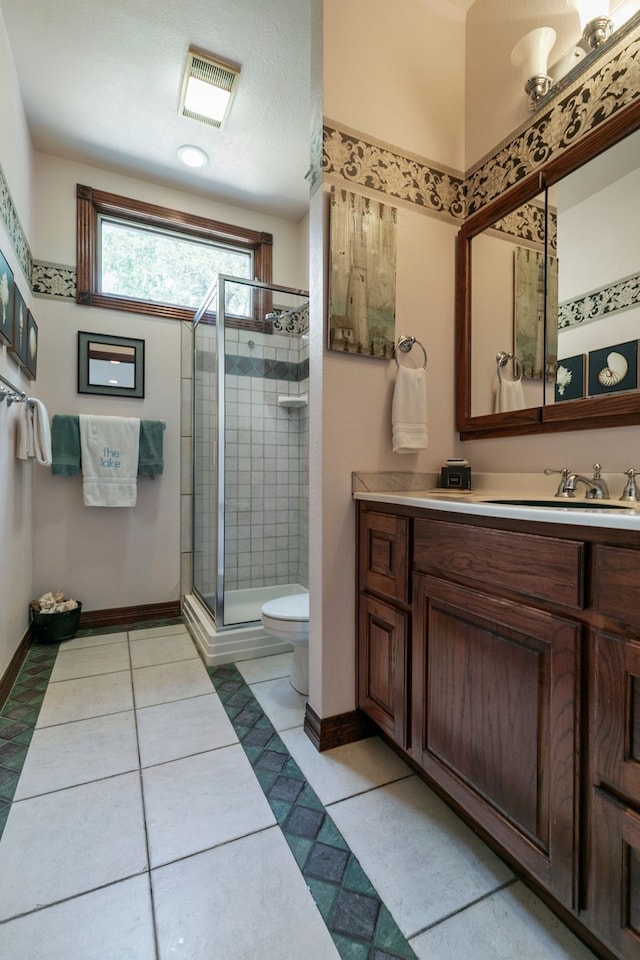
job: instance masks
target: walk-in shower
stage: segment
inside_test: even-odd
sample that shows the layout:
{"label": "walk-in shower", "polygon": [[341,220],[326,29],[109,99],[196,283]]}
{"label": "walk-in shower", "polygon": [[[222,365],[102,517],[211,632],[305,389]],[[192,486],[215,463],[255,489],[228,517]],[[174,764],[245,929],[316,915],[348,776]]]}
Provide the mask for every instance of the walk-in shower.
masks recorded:
{"label": "walk-in shower", "polygon": [[308,589],[308,300],[306,292],[220,275],[195,316],[193,335],[193,480],[192,595],[185,604],[185,616],[208,663],[277,652],[278,642],[264,636],[260,621],[261,606],[270,599]]}

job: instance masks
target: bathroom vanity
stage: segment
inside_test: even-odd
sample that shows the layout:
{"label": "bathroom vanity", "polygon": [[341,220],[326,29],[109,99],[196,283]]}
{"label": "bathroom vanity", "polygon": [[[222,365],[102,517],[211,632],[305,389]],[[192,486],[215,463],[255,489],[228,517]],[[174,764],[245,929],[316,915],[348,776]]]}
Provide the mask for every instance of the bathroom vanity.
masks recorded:
{"label": "bathroom vanity", "polygon": [[550,898],[563,917],[595,937],[603,954],[633,960],[640,957],[640,508],[620,509],[621,504],[528,505],[489,502],[497,497],[441,491],[395,493],[356,492],[358,604],[357,705],[422,775],[525,876]]}

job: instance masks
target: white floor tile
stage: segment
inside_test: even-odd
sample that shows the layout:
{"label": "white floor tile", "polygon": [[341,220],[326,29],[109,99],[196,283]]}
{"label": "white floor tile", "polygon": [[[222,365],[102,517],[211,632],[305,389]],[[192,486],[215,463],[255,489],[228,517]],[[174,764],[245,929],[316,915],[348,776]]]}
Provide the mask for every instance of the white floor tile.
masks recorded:
{"label": "white floor tile", "polygon": [[38,729],[34,733],[16,791],[15,801],[48,792],[139,769],[139,765],[134,711],[120,713]]}
{"label": "white floor tile", "polygon": [[518,882],[473,905],[412,940],[411,944],[420,960],[458,960],[463,957],[467,960],[512,960],[516,957],[520,960],[596,960],[595,955],[526,888]]}
{"label": "white floor tile", "polygon": [[157,704],[212,693],[213,686],[205,668],[199,659],[195,659],[134,669],[132,673],[136,707],[140,708]]}
{"label": "white floor tile", "polygon": [[292,652],[250,660],[237,662],[236,666],[246,682],[250,684],[262,681],[275,679],[289,676],[293,657]]}
{"label": "white floor tile", "polygon": [[75,637],[75,638],[61,643],[60,652],[65,652],[76,649],[81,649],[108,644],[124,642],[128,641],[128,634],[125,632],[116,632],[112,633],[108,633]]}
{"label": "white floor tile", "polygon": [[38,718],[36,728],[129,710],[133,710],[133,696],[131,678],[131,671],[118,672],[92,677],[58,682],[48,686]]}
{"label": "white floor tile", "polygon": [[99,645],[88,648],[64,651],[59,651],[50,679],[51,683],[73,679],[109,673],[119,672],[130,668],[129,651],[127,642]]}
{"label": "white floor tile", "polygon": [[328,960],[339,960],[339,955],[306,886],[302,876],[279,830],[271,829],[153,871],[152,879],[156,909],[160,960],[230,960]]}
{"label": "white floor tile", "polygon": [[137,720],[141,762],[144,767],[215,749],[238,742],[237,736],[216,693],[144,708],[137,711]]}
{"label": "white floor tile", "polygon": [[129,631],[129,639],[134,640],[143,639],[151,637],[157,637],[183,635],[189,635],[187,628],[181,623],[176,624],[152,627],[147,627],[135,629]]}
{"label": "white floor tile", "polygon": [[156,960],[152,912],[148,874],[123,881],[8,922],[2,926],[0,934],[0,960]]}
{"label": "white floor tile", "polygon": [[478,898],[495,890],[512,877],[511,871],[435,795],[420,779],[415,776],[332,805],[329,813],[404,934],[409,937]]}
{"label": "white floor tile", "polygon": [[280,731],[303,725],[307,697],[301,695],[295,691],[289,682],[288,677],[252,684],[251,690],[267,715],[276,730]]}
{"label": "white floor tile", "polygon": [[197,652],[190,636],[186,635],[176,635],[165,637],[151,637],[132,641],[130,646],[131,654],[131,661],[133,668],[142,667],[165,663],[198,658]]}
{"label": "white floor tile", "polygon": [[274,817],[241,746],[234,745],[146,769],[142,772],[151,866],[158,866],[275,824]]}
{"label": "white floor tile", "polygon": [[131,773],[14,803],[13,802],[0,844],[0,919],[6,919],[142,872],[147,865],[139,775]]}
{"label": "white floor tile", "polygon": [[376,736],[319,753],[301,727],[281,732],[281,738],[298,764],[323,804],[327,805],[384,784],[412,775],[410,768],[384,743]]}

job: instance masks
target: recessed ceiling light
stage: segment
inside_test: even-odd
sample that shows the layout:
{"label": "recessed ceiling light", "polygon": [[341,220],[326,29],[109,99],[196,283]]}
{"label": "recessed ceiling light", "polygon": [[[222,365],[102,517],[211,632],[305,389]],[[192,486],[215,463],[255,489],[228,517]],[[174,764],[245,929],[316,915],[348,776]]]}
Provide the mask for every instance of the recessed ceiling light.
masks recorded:
{"label": "recessed ceiling light", "polygon": [[196,168],[205,166],[208,162],[208,156],[205,151],[198,147],[193,145],[182,145],[177,150],[177,154],[180,160],[189,167]]}
{"label": "recessed ceiling light", "polygon": [[227,113],[241,68],[217,59],[194,48],[189,48],[180,100],[179,113],[184,116],[204,122],[214,126],[220,127]]}

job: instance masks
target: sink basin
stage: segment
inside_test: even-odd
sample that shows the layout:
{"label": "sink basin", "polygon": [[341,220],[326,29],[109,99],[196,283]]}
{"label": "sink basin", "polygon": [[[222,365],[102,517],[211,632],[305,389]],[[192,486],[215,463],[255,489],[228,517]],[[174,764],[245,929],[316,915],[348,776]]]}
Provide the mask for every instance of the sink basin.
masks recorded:
{"label": "sink basin", "polygon": [[569,499],[560,498],[544,499],[519,499],[511,498],[497,499],[486,499],[482,502],[488,503],[506,505],[561,509],[570,508],[574,509],[601,510],[629,510],[633,508],[628,505],[620,503],[613,503],[609,501],[592,500],[588,501],[576,501]]}

